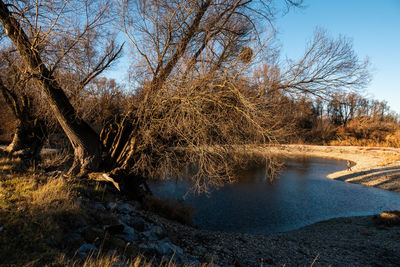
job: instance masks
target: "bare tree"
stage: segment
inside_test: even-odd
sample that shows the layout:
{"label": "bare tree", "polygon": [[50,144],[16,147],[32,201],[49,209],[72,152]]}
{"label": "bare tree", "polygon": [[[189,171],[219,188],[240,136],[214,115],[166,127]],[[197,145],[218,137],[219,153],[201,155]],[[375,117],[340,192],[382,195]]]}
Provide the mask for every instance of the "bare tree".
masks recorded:
{"label": "bare tree", "polygon": [[[98,33],[97,28],[103,24],[102,19],[106,13],[108,6],[100,1],[91,2],[85,1],[43,1],[25,2],[16,1],[8,5],[0,2],[0,19],[7,35],[13,43],[30,75],[36,79],[42,92],[47,98],[53,112],[70,141],[74,149],[75,157],[74,164],[69,173],[74,174],[79,173],[83,174],[90,170],[95,170],[99,168],[101,160],[101,145],[97,134],[92,130],[88,124],[80,119],[57,79],[63,71],[71,62],[70,58],[77,61],[82,54],[76,52],[82,50],[87,54],[81,65],[75,63],[75,67],[80,65],[80,70],[86,69],[81,73],[74,90],[78,92],[112,63],[121,51],[122,47],[118,47],[111,41],[106,47],[102,56],[95,56],[96,50],[91,42]],[[13,9],[12,14],[7,8]]]}
{"label": "bare tree", "polygon": [[29,159],[34,158],[38,158],[45,138],[47,137],[47,127],[43,117],[38,115],[36,108],[39,106],[37,100],[36,102],[33,96],[34,94],[33,83],[29,82],[30,78],[29,75],[24,75],[24,71],[21,71],[20,63],[15,54],[12,51],[8,50],[1,53],[0,76],[0,90],[7,104],[12,111],[17,122],[16,130],[13,137],[11,144],[7,147],[7,151],[13,152],[22,150],[25,157]]}
{"label": "bare tree", "polygon": [[[188,163],[196,162],[194,180],[199,187],[209,183],[218,184],[232,178],[230,174],[231,164],[239,155],[231,152],[232,145],[272,142],[279,127],[271,120],[263,99],[247,90],[248,78],[246,71],[256,52],[254,48],[258,40],[257,24],[254,18],[261,17],[268,21],[274,13],[272,2],[235,0],[172,1],[134,1],[135,7],[130,6],[128,1],[122,4],[122,28],[146,64],[145,73],[151,73],[150,78],[145,77],[128,113],[123,115],[107,130],[101,132],[104,149],[108,154],[104,166],[108,174],[101,175],[122,184],[121,189],[127,190],[140,184],[146,178],[179,171]],[[31,25],[31,19],[17,20],[15,13],[10,13],[8,7],[19,13],[18,8],[0,3],[0,20],[26,66],[39,83],[60,124],[70,140],[75,152],[75,163],[70,173],[100,170],[101,148],[98,135],[80,118],[61,87],[54,68],[60,66],[63,59],[78,45],[81,35],[75,36],[57,53],[40,53],[37,44],[45,45],[41,38],[47,31]],[[86,21],[83,32],[88,32],[99,20],[96,11],[93,18]],[[55,17],[57,22],[63,13],[68,2],[61,2],[58,9],[60,16]],[[147,51],[138,45],[147,39],[151,45]],[[117,53],[109,53],[104,62],[112,60]],[[283,1],[291,5],[298,5],[293,1]],[[131,24],[133,20],[140,20],[141,24]]]}
{"label": "bare tree", "polygon": [[320,29],[315,29],[313,40],[308,45],[303,57],[296,62],[292,61],[288,62],[287,67],[282,68],[281,75],[281,81],[278,89],[283,90],[290,94],[305,93],[322,97],[325,97],[339,90],[358,90],[363,88],[370,82],[371,78],[369,71],[369,64],[368,60],[360,61],[354,51],[350,40],[341,36],[337,39],[333,39],[328,36],[326,32]]}
{"label": "bare tree", "polygon": [[109,149],[114,171],[110,174],[115,176],[119,173],[128,171],[140,176],[153,177],[178,172],[189,162],[197,162],[196,173],[193,177],[198,188],[204,188],[204,184],[219,184],[232,178],[230,167],[234,158],[227,145],[257,142],[260,143],[274,141],[278,123],[272,123],[272,117],[263,107],[258,96],[249,94],[246,88],[250,83],[246,81],[246,71],[253,59],[253,54],[259,41],[258,36],[259,32],[254,17],[261,17],[267,21],[271,19],[271,6],[258,2],[260,9],[255,10],[257,4],[250,1],[153,1],[123,2],[121,9],[122,20],[120,26],[141,59],[140,64],[135,66],[141,77],[135,108],[132,112],[131,118],[126,117],[118,130],[111,128],[106,143],[112,143]]}

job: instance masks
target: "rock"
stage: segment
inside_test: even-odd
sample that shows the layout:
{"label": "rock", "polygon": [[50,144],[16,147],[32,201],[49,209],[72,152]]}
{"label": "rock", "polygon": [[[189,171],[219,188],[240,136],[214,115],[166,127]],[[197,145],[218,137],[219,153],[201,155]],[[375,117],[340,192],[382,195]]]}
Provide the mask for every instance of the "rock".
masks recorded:
{"label": "rock", "polygon": [[183,258],[183,249],[173,244],[168,238],[164,238],[164,239],[157,241],[150,242],[139,245],[139,248],[143,249],[152,250],[156,251],[159,256],[170,256],[174,255],[174,259],[177,260],[182,260]]}
{"label": "rock", "polygon": [[214,254],[216,253],[206,253],[204,256],[204,260],[209,263],[212,263],[218,261],[218,256]]}
{"label": "rock", "polygon": [[79,234],[75,232],[71,233],[70,233],[66,235],[65,236],[65,240],[68,245],[75,245],[79,244],[83,242],[83,239],[80,234]]}
{"label": "rock", "polygon": [[82,245],[81,245],[77,251],[78,255],[82,258],[87,258],[90,253],[97,254],[98,252],[98,248],[93,245],[86,243]]}
{"label": "rock", "polygon": [[96,241],[97,240],[102,238],[104,234],[102,230],[101,229],[93,228],[86,228],[82,233],[82,235],[87,242],[92,243]]}
{"label": "rock", "polygon": [[124,228],[123,233],[128,234],[133,234],[135,233],[135,229],[127,225],[124,225]]}
{"label": "rock", "polygon": [[92,208],[98,211],[105,211],[106,209],[103,204],[102,204],[98,202],[95,202],[91,205],[93,205]]}
{"label": "rock", "polygon": [[124,240],[115,236],[110,236],[110,237],[105,239],[104,242],[104,247],[108,249],[114,249],[123,252],[125,248],[126,244]]}
{"label": "rock", "polygon": [[155,234],[160,237],[164,234],[163,229],[159,226],[155,226],[151,228],[151,231]]}
{"label": "rock", "polygon": [[144,239],[150,241],[155,241],[159,239],[150,231],[145,231],[147,232],[142,232],[141,234],[143,238]]}
{"label": "rock", "polygon": [[132,204],[135,208],[137,210],[142,208],[142,204],[141,203],[137,201],[133,201]]}
{"label": "rock", "polygon": [[272,257],[268,255],[263,256],[260,260],[261,261],[263,262],[261,263],[272,265],[274,264],[274,262]]}
{"label": "rock", "polygon": [[131,217],[131,219],[130,223],[136,230],[141,231],[141,232],[145,230],[147,223],[142,217],[138,216],[133,216],[135,217]]}
{"label": "rock", "polygon": [[84,232],[88,227],[86,226],[82,227],[81,227],[75,230],[75,232],[80,234]]}
{"label": "rock", "polygon": [[148,231],[142,232],[143,237],[148,240],[151,241],[155,241],[163,237],[164,235],[163,229],[161,227],[157,226],[152,226]]}
{"label": "rock", "polygon": [[129,214],[134,212],[135,210],[135,206],[134,208],[131,204],[125,203],[119,203],[116,208],[118,211],[119,212],[125,214]]}
{"label": "rock", "polygon": [[207,250],[207,249],[202,246],[198,246],[196,249],[196,254],[198,255],[202,255],[206,254]]}
{"label": "rock", "polygon": [[155,234],[154,232],[150,231],[144,231],[146,232],[142,232],[141,234],[143,237],[145,239],[149,241],[155,241],[159,239]]}
{"label": "rock", "polygon": [[110,256],[115,256],[119,255],[118,251],[114,249],[111,249],[107,251],[107,255]]}
{"label": "rock", "polygon": [[117,216],[120,222],[126,224],[131,224],[132,218],[130,215],[126,214],[118,214]]}
{"label": "rock", "polygon": [[111,210],[115,210],[117,207],[117,203],[115,202],[110,202],[106,205],[107,209]]}
{"label": "rock", "polygon": [[131,234],[117,235],[116,236],[120,238],[121,238],[126,241],[131,243],[135,243],[135,242],[140,240],[139,236],[135,233]]}
{"label": "rock", "polygon": [[139,236],[135,233],[135,231],[132,227],[125,225],[124,224],[124,229],[123,234],[121,234],[115,235],[120,238],[128,242],[134,243],[139,240]]}
{"label": "rock", "polygon": [[114,235],[118,234],[122,234],[124,230],[124,225],[122,224],[115,224],[117,225],[113,225],[107,226],[103,229],[110,234]]}
{"label": "rock", "polygon": [[106,210],[103,204],[84,197],[79,197],[77,200],[77,201],[81,208],[88,210],[88,212],[96,213],[100,211],[104,211]]}
{"label": "rock", "polygon": [[134,258],[140,254],[140,251],[138,246],[136,245],[131,244],[127,244],[127,245],[124,251],[124,255],[125,255],[130,258]]}
{"label": "rock", "polygon": [[243,262],[244,266],[260,266],[260,262],[256,260],[248,259],[244,259]]}
{"label": "rock", "polygon": [[194,257],[190,255],[191,256],[189,256],[185,259],[183,261],[183,265],[194,266],[200,266],[201,264],[201,262],[197,259]]}
{"label": "rock", "polygon": [[78,252],[85,252],[87,253],[92,251],[94,252],[98,252],[98,248],[91,244],[86,243],[82,245],[81,245],[78,250]]}

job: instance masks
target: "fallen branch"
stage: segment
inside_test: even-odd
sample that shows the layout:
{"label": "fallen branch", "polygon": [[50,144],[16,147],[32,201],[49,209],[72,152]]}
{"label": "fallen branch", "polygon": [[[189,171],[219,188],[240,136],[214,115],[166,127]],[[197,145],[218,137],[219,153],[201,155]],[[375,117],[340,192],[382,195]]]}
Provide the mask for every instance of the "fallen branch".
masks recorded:
{"label": "fallen branch", "polygon": [[118,183],[106,173],[93,172],[88,174],[90,180],[100,181],[111,182],[116,187],[118,191],[121,191]]}

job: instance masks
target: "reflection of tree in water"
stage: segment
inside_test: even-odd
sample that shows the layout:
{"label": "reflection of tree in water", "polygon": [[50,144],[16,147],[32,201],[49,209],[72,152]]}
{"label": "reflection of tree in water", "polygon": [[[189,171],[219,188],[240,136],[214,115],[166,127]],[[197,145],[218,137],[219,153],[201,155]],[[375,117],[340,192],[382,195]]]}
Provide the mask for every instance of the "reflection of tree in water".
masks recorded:
{"label": "reflection of tree in water", "polygon": [[296,174],[299,178],[306,178],[306,176],[309,172],[309,170],[312,164],[311,159],[307,157],[300,157],[298,158],[289,160],[288,163],[288,165],[292,166],[290,168],[294,170]]}

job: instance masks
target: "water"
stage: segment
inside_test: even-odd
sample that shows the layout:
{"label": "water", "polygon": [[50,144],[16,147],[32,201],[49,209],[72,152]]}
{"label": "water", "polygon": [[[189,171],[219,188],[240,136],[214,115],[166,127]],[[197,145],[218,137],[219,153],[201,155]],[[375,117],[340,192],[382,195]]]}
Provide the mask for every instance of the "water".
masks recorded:
{"label": "water", "polygon": [[[375,214],[387,210],[400,209],[400,194],[379,189],[327,179],[327,174],[346,168],[346,162],[337,160],[316,158],[303,158],[305,159],[288,160],[285,169],[279,179],[272,184],[264,179],[265,169],[260,167],[244,173],[241,179],[236,183],[227,185],[212,191],[209,195],[188,193],[185,199],[184,203],[194,208],[195,212],[193,218],[194,224],[202,229],[260,234],[289,231],[320,221],[332,218]],[[161,198],[169,198],[182,199],[189,187],[189,183],[181,181],[164,181],[151,184],[152,192]]]}

